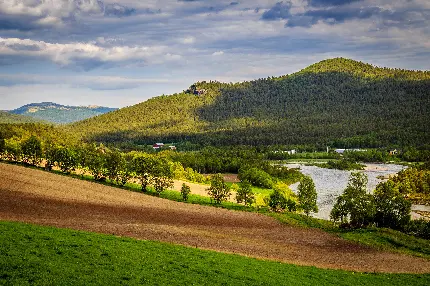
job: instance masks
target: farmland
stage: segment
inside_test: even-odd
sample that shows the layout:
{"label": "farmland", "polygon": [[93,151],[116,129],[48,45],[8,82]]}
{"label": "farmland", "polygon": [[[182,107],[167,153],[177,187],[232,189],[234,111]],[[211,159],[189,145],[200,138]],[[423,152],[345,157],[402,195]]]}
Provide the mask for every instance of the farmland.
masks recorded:
{"label": "farmland", "polygon": [[430,260],[378,250],[347,241],[321,230],[309,228],[302,228],[284,225],[269,217],[254,213],[232,211],[224,209],[180,203],[79,180],[37,170],[10,165],[0,164],[0,189],[2,194],[0,198],[0,220],[16,221],[117,235],[166,242],[236,254],[302,265],[353,271],[368,272],[425,273],[430,269]]}

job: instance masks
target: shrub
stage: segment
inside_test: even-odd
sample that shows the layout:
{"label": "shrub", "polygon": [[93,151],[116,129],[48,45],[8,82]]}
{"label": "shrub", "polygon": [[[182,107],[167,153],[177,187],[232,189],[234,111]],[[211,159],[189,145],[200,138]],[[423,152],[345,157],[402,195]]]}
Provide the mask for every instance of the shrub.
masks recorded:
{"label": "shrub", "polygon": [[189,186],[184,183],[183,182],[181,189],[181,194],[184,201],[187,201],[188,199],[189,194],[191,193],[190,186]]}
{"label": "shrub", "polygon": [[430,239],[430,221],[427,221],[423,219],[418,219],[420,220],[412,220],[405,226],[404,230],[405,232],[413,235],[419,237],[426,239]]}
{"label": "shrub", "polygon": [[296,211],[297,207],[297,200],[296,196],[289,188],[285,183],[277,183],[275,186],[273,191],[267,199],[266,197],[266,202],[269,207],[274,211],[282,211],[286,209],[289,211]]}

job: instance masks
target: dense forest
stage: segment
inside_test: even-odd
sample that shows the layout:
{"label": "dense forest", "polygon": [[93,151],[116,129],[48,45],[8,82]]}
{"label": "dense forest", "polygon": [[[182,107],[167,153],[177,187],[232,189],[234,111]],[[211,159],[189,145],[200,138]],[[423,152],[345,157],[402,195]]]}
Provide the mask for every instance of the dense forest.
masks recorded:
{"label": "dense forest", "polygon": [[343,58],[337,58],[320,62],[291,75],[260,79],[254,81],[239,83],[198,82],[182,93],[157,97],[136,105],[67,126],[67,130],[77,133],[87,141],[121,144],[140,145],[158,142],[189,142],[195,144],[220,146],[237,145],[284,145],[307,144],[324,146],[343,147],[420,146],[430,141],[430,72],[383,68]]}

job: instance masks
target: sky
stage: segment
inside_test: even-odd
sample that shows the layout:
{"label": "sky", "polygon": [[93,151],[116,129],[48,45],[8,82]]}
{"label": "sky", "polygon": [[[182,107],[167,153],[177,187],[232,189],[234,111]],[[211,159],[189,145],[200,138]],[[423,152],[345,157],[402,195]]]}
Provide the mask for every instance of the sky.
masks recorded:
{"label": "sky", "polygon": [[176,93],[186,89],[195,82],[205,80],[218,80],[224,82],[235,82],[294,73],[311,64],[327,58],[346,57],[380,66],[419,70],[430,70],[430,0],[290,0],[286,1],[254,0],[144,0],[0,0],[0,110],[14,109],[28,103],[49,101],[67,105],[98,105],[112,107],[129,106],[159,95]]}

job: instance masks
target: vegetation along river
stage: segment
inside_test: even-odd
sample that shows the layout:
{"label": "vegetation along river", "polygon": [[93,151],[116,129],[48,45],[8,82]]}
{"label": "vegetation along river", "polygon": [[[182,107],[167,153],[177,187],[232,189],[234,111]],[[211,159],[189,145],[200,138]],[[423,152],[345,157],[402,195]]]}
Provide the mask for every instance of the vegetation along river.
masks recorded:
{"label": "vegetation along river", "polygon": [[[336,199],[343,191],[346,188],[351,171],[347,171],[322,168],[314,166],[308,166],[301,164],[286,164],[290,168],[299,168],[303,174],[311,176],[315,184],[318,195],[317,205],[318,203],[319,212],[312,215],[315,217],[330,220],[330,212],[334,204]],[[407,167],[401,165],[389,164],[365,164],[366,166],[365,170],[361,171],[368,176],[368,188],[369,192],[373,191],[378,183],[383,180],[377,177],[391,175],[396,173]],[[423,210],[430,211],[430,207],[428,206],[413,205],[411,209]],[[299,182],[290,186],[292,190],[296,192]],[[417,218],[418,214],[412,213],[413,217]]]}

